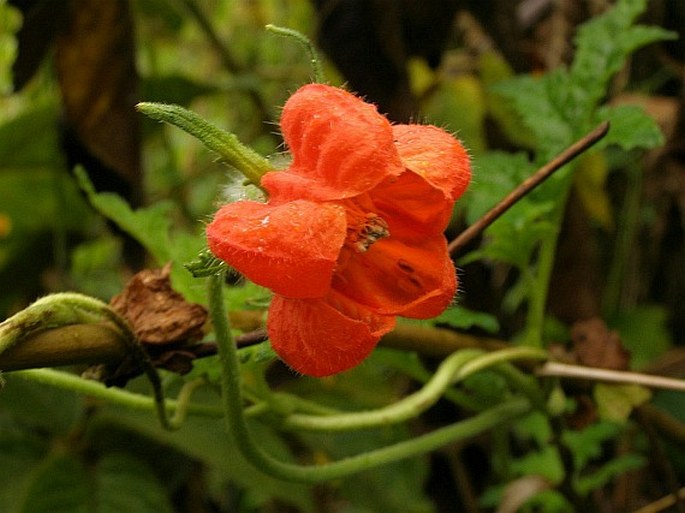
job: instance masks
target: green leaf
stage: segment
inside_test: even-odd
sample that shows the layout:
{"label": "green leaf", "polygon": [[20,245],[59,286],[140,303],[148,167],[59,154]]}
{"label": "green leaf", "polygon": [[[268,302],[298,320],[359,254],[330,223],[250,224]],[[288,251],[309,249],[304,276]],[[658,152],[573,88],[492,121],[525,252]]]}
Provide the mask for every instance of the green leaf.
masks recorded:
{"label": "green leaf", "polygon": [[604,147],[614,144],[626,151],[634,149],[649,149],[658,147],[664,144],[664,137],[656,121],[645,113],[642,108],[632,105],[621,105],[617,106],[604,106],[597,111],[597,121],[610,121],[611,127],[606,137],[599,143],[598,148]]}
{"label": "green leaf", "polygon": [[36,434],[34,430],[29,430],[15,422],[2,412],[0,412],[0,466],[4,479],[0,479],[0,510],[4,513],[13,513],[17,511],[21,502],[26,495],[26,491],[32,481],[32,473],[37,464],[42,460],[49,448],[49,440]]}
{"label": "green leaf", "polygon": [[104,236],[95,240],[85,242],[75,247],[72,252],[70,277],[76,289],[85,294],[107,301],[122,290],[124,285],[121,272],[119,268],[122,254],[122,245],[121,240],[114,237]]}
{"label": "green leaf", "polygon": [[[276,497],[296,506],[304,512],[313,511],[309,489],[306,485],[289,483],[269,477],[254,467],[244,459],[232,439],[228,434],[223,419],[211,419],[191,417],[184,422],[182,429],[171,432],[161,430],[155,417],[148,412],[136,412],[109,405],[102,408],[98,413],[97,424],[98,430],[90,433],[90,437],[107,438],[111,430],[130,431],[137,435],[148,439],[150,443],[166,445],[193,459],[201,462],[208,467],[208,481],[216,490],[230,482],[242,489],[249,490],[270,498]],[[287,447],[269,428],[260,424],[250,422],[250,429],[255,439],[259,440],[263,449],[283,460],[291,459]],[[214,393],[206,392],[205,400],[217,401]],[[203,398],[203,390],[195,393],[193,399],[198,401]]]}
{"label": "green leaf", "polygon": [[466,219],[468,224],[472,224],[502,199],[521,182],[530,176],[534,169],[526,154],[522,153],[513,154],[497,151],[493,151],[481,156],[476,157],[473,162],[474,174],[473,180],[464,196],[460,201],[465,205],[467,210]]}
{"label": "green leaf", "polygon": [[602,444],[608,441],[616,438],[625,430],[623,425],[615,422],[605,421],[599,421],[579,431],[574,431],[568,430],[563,432],[561,439],[565,446],[569,448],[574,460],[574,469],[581,470],[590,462],[602,454]]}
{"label": "green leaf", "polygon": [[436,318],[432,320],[433,325],[443,323],[458,329],[469,329],[475,327],[480,328],[490,333],[494,333],[498,332],[500,327],[497,318],[492,314],[470,310],[459,306],[454,306],[449,308]]}
{"label": "green leaf", "polygon": [[173,508],[166,491],[150,468],[131,456],[122,453],[107,455],[97,465],[95,480],[94,502],[95,506],[93,513],[148,513],[153,511],[157,513],[173,513]]}
{"label": "green leaf", "polygon": [[594,388],[593,396],[597,404],[599,417],[603,419],[619,422],[625,422],[632,412],[634,408],[641,405],[650,400],[651,396],[650,390],[644,387],[634,384],[608,384],[598,383]]}
{"label": "green leaf", "polygon": [[542,240],[554,232],[554,225],[549,219],[549,215],[554,209],[554,202],[535,204],[524,199],[514,206],[504,215],[496,221],[485,231],[485,235],[488,239],[487,245],[480,249],[468,254],[459,261],[463,264],[483,258],[511,264],[521,269],[526,269],[534,251]]}
{"label": "green leaf", "polygon": [[45,168],[52,169],[59,168],[61,171],[64,167],[62,154],[59,149],[56,121],[58,117],[58,108],[53,104],[44,104],[40,103],[34,107],[24,110],[19,115],[0,126],[0,161],[3,167],[9,169]]}
{"label": "green leaf", "polygon": [[79,184],[86,194],[92,205],[104,216],[117,224],[122,229],[141,243],[150,254],[154,256],[158,264],[162,265],[168,261],[171,256],[169,248],[170,244],[169,236],[170,222],[169,216],[173,205],[169,202],[159,202],[149,207],[139,209],[134,211],[125,200],[113,193],[97,193],[83,169],[77,167],[75,171]]}
{"label": "green leaf", "polygon": [[658,27],[632,26],[633,22],[646,8],[647,0],[620,0],[613,8],[583,24],[579,29],[575,40],[576,51],[570,73],[570,77],[576,101],[584,103],[584,109],[590,109],[605,96],[609,81],[624,65],[626,59],[633,51],[650,43],[666,39],[671,39],[676,35]]}
{"label": "green leaf", "polygon": [[638,469],[644,466],[648,462],[644,456],[635,454],[626,454],[615,457],[600,467],[600,469],[588,475],[577,476],[574,481],[574,485],[578,493],[582,495],[586,495],[592,491],[603,487],[615,477],[629,471]]}
{"label": "green leaf", "polygon": [[624,345],[631,353],[631,368],[640,369],[662,355],[671,347],[673,343],[671,334],[667,326],[669,314],[663,306],[655,305],[641,305],[632,310],[623,312],[612,320],[611,327],[619,331]]}
{"label": "green leaf", "polygon": [[64,455],[48,459],[35,473],[26,494],[25,499],[17,513],[87,513],[90,494],[88,475],[81,463],[70,456]]}
{"label": "green leaf", "polygon": [[[353,506],[351,511],[362,513],[373,513],[383,511],[398,511],[410,513],[431,513],[436,510],[424,492],[424,483],[428,476],[429,469],[426,458],[414,458],[382,466],[362,473],[349,476],[340,483],[338,493]],[[375,449],[405,440],[411,436],[407,426],[395,425],[380,429],[366,430],[362,432],[354,432],[327,434],[317,434],[301,433],[302,438],[310,444],[323,450],[325,457],[336,460],[352,455]]]}
{"label": "green leaf", "polygon": [[562,70],[555,70],[541,77],[536,77],[524,75],[492,85],[492,91],[509,99],[521,117],[523,124],[534,134],[540,153],[539,160],[545,160],[569,144],[573,137],[573,131],[569,123],[568,115],[561,103],[567,103],[558,99],[568,88],[568,78],[566,72]]}
{"label": "green leaf", "polygon": [[177,230],[171,233],[171,212],[174,205],[168,201],[161,201],[147,207],[134,210],[120,197],[113,193],[97,193],[83,170],[78,167],[75,171],[79,184],[86,194],[92,205],[104,216],[114,222],[123,230],[140,242],[143,246],[155,259],[158,265],[162,266],[170,261],[174,263],[171,272],[174,288],[189,301],[201,301],[204,297],[204,291],[197,288],[197,283],[188,271],[183,268],[183,264],[193,259],[199,252],[203,244],[202,239],[198,236]]}
{"label": "green leaf", "polygon": [[72,429],[75,423],[81,419],[82,412],[82,398],[69,391],[44,386],[37,383],[13,377],[11,373],[5,377],[7,382],[0,394],[0,402],[3,415],[11,419],[16,424],[30,430],[36,430],[53,434],[66,434]]}

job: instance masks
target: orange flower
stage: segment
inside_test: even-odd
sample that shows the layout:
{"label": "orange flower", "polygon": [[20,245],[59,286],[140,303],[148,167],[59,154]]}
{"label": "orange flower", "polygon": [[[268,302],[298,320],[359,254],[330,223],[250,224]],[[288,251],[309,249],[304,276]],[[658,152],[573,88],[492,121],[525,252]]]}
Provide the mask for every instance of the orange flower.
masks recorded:
{"label": "orange flower", "polygon": [[267,204],[244,200],[223,206],[206,229],[211,252],[256,283],[271,289],[274,293],[269,312],[267,327],[273,348],[289,366],[306,375],[323,376],[339,373],[358,364],[372,351],[381,336],[393,329],[396,316],[431,318],[442,312],[450,303],[456,290],[456,277],[443,232],[449,220],[454,203],[467,187],[470,177],[468,155],[460,143],[447,132],[429,125],[392,125],[371,105],[341,89],[314,83],[299,89],[286,103],[281,118],[282,133],[294,159],[287,170],[264,174],[261,184],[270,195]]}

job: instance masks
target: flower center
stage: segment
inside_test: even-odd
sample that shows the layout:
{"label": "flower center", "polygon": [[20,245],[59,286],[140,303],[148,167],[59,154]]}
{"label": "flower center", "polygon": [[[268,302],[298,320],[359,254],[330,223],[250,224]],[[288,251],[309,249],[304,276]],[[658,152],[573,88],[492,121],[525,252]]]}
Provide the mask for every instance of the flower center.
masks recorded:
{"label": "flower center", "polygon": [[377,241],[390,235],[388,224],[385,220],[376,214],[371,212],[366,212],[352,211],[348,210],[348,222],[347,235],[345,245],[349,246],[358,253],[364,253]]}

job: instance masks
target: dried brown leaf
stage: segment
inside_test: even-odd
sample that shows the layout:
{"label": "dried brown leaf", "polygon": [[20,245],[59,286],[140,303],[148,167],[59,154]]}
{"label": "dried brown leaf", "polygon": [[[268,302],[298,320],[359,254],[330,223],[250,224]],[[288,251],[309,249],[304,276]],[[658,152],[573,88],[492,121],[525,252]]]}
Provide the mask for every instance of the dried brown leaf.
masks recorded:
{"label": "dried brown leaf", "polygon": [[171,265],[167,264],[164,268],[155,270],[144,270],[136,274],[129,282],[122,293],[112,298],[111,306],[128,321],[140,342],[149,345],[164,345],[198,341],[202,336],[202,330],[207,318],[207,311],[203,306],[186,302],[183,297],[172,289],[169,277]]}
{"label": "dried brown leaf", "polygon": [[617,370],[628,370],[631,354],[624,347],[618,332],[609,330],[603,320],[595,318],[576,322],[572,327],[571,336],[578,363],[585,366]]}

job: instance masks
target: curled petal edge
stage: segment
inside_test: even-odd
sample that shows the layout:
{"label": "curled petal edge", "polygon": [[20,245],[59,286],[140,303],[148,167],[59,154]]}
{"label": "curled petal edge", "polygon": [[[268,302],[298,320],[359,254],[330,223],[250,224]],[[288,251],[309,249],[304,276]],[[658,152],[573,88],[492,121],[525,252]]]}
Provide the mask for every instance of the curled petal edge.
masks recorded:
{"label": "curled petal edge", "polygon": [[324,377],[345,371],[356,366],[364,360],[376,346],[382,335],[392,330],[395,324],[395,317],[373,315],[373,322],[355,319],[346,315],[329,304],[326,299],[291,299],[275,295],[272,300],[267,321],[267,329],[272,347],[285,363],[297,372],[314,377]]}

